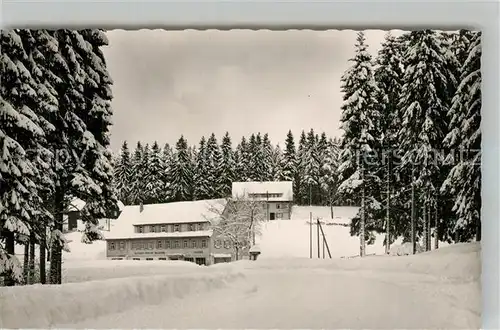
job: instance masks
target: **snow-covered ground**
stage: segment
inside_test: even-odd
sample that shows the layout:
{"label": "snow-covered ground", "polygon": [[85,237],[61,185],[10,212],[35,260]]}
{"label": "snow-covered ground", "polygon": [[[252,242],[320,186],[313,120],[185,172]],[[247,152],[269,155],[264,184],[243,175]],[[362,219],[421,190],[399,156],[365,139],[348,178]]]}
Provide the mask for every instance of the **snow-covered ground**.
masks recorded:
{"label": "snow-covered ground", "polygon": [[[332,220],[331,215],[331,211],[330,207],[318,206],[294,206],[292,210],[292,215],[291,220],[271,221],[264,223],[261,237],[256,238],[262,252],[259,258],[264,259],[273,258],[287,258],[292,257],[309,258],[310,254],[310,213],[312,213],[313,224],[318,217],[322,223],[322,227],[329,247],[332,258],[349,257],[359,255],[359,237],[350,235],[350,228],[333,224],[350,224],[351,219],[358,213],[358,207],[334,207],[334,216]],[[374,244],[366,246],[366,253],[381,255],[385,253],[385,248],[383,244],[384,238],[384,234],[378,234]],[[317,258],[318,250],[318,229],[315,223],[312,227],[312,250],[313,258]],[[320,257],[323,258],[323,248],[320,231]],[[393,245],[400,245],[402,240],[397,240]],[[440,246],[445,246],[449,244],[444,242],[440,242]],[[325,247],[325,257],[328,257],[327,250]]]}
{"label": "snow-covered ground", "polygon": [[266,259],[215,265],[211,267],[193,267],[191,273],[135,277],[66,284],[59,286],[32,286],[0,289],[0,328],[25,327],[88,328],[314,328],[402,328],[410,329],[453,328],[471,329],[480,327],[480,244],[473,243],[456,245],[417,255],[396,257],[382,256],[352,259],[316,259],[300,258]]}

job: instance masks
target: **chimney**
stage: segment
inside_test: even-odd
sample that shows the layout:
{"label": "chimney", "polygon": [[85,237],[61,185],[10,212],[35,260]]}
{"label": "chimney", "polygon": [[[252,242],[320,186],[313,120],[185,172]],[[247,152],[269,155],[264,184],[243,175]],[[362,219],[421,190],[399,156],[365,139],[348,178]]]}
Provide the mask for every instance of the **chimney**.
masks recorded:
{"label": "chimney", "polygon": [[142,213],[144,209],[144,206],[142,200],[140,203],[140,213]]}

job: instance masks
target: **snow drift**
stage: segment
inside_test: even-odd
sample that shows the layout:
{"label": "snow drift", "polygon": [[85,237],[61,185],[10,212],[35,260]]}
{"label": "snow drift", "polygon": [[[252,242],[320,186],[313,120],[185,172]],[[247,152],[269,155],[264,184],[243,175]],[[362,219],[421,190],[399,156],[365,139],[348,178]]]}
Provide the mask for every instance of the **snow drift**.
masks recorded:
{"label": "snow drift", "polygon": [[189,275],[160,275],[144,277],[133,277],[108,280],[66,284],[58,286],[52,285],[38,285],[0,288],[0,328],[47,328],[58,325],[71,323],[108,314],[121,312],[138,306],[159,304],[169,299],[182,297],[192,294],[221,288],[244,275],[238,272],[223,272],[200,268],[200,272],[193,272]]}

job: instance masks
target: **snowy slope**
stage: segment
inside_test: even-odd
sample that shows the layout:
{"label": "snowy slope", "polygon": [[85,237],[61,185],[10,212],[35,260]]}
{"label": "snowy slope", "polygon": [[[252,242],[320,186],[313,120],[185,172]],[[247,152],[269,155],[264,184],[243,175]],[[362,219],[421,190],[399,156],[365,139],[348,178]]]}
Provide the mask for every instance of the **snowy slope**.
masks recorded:
{"label": "snowy slope", "polygon": [[[290,257],[309,258],[310,254],[310,226],[306,220],[292,220],[290,221],[271,221],[264,224],[261,237],[257,238],[256,242],[260,245],[261,251],[259,258],[286,258]],[[354,256],[359,254],[359,238],[356,236],[350,236],[349,227],[327,225],[322,226],[333,258],[346,257]],[[367,254],[383,254],[385,249],[383,245],[383,235],[378,235],[375,245],[367,245]],[[312,225],[313,257],[317,258],[317,249],[318,245],[317,234],[317,225]],[[320,253],[322,257],[323,251],[322,242],[320,240]],[[324,254],[327,256],[326,249]]]}
{"label": "snowy slope", "polygon": [[[193,268],[192,275],[180,277],[175,275],[128,279],[68,284],[56,288],[35,286],[29,287],[0,289],[0,296],[9,303],[0,306],[0,315],[7,315],[0,327],[111,328],[230,328],[234,329],[253,328],[345,328],[426,329],[437,328],[480,329],[481,314],[480,259],[480,244],[456,244],[421,255],[397,257],[383,256],[369,258],[325,260],[294,259],[245,261],[208,267]],[[50,298],[51,304],[39,303]]]}

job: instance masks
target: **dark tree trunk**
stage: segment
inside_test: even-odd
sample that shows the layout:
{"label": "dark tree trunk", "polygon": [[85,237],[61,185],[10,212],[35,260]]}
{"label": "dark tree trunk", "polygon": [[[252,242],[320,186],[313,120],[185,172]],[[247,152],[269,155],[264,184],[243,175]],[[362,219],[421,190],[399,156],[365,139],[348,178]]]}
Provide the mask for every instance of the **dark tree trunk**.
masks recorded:
{"label": "dark tree trunk", "polygon": [[[50,284],[61,284],[62,262],[62,246],[59,241],[51,241],[50,264]],[[54,218],[54,230],[59,231],[61,235],[63,231],[63,222],[64,200],[64,193],[61,187],[56,187],[54,202],[55,205],[54,210],[55,211]]]}
{"label": "dark tree trunk", "polygon": [[29,247],[30,245],[29,254],[29,271],[28,284],[34,284],[35,278],[34,279],[35,271],[35,244],[36,242],[35,233],[32,231],[30,235],[30,242]]}
{"label": "dark tree trunk", "polygon": [[[13,256],[15,253],[15,240],[14,233],[6,230],[4,232],[4,236],[6,240],[5,248],[8,255]],[[10,269],[9,271],[6,271],[4,283],[5,286],[14,286],[16,281],[15,280],[13,273]]]}
{"label": "dark tree trunk", "polygon": [[29,284],[29,256],[30,242],[28,238],[26,236],[26,240],[24,243],[24,251],[23,270],[23,278],[24,284]]}
{"label": "dark tree trunk", "polygon": [[39,268],[40,276],[40,283],[42,284],[46,284],[46,232],[46,228],[44,225],[43,228],[41,235],[40,244],[40,252],[39,250],[40,255],[39,260],[40,264]]}

